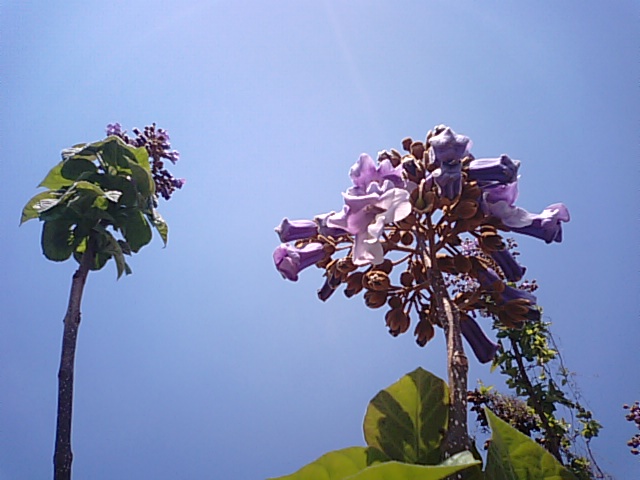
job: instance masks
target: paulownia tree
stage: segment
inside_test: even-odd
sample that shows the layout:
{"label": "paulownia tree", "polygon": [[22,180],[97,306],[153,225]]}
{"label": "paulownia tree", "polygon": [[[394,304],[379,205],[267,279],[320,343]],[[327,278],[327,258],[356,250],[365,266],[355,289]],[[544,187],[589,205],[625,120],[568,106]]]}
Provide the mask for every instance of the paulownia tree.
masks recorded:
{"label": "paulownia tree", "polygon": [[102,269],[110,259],[114,260],[118,277],[132,272],[124,257],[137,252],[151,241],[154,227],[166,246],[168,226],[157,210],[159,195],[168,200],[173,192],[183,186],[184,180],[173,177],[164,167],[165,159],[175,163],[179,157],[178,151],[171,150],[168,133],[152,124],[141,131],[134,128],[132,138],[117,123],[108,125],[106,139],[96,142],[76,145],[62,151],[62,160],[51,169],[39,186],[47,189],[28,201],[22,212],[21,223],[37,218],[43,222],[41,244],[44,257],[58,263],[72,257],[80,264],[73,275],[67,311],[65,316],[60,366],[58,376],[58,397],[57,420],[54,460],[54,480],[70,480],[72,463],[71,434],[75,351],[80,320],[82,295],[89,272]]}

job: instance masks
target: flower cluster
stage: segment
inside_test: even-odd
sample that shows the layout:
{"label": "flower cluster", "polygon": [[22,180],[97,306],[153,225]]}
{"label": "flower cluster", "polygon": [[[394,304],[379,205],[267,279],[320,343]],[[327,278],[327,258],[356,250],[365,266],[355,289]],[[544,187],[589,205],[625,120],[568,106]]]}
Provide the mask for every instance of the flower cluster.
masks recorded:
{"label": "flower cluster", "polygon": [[179,159],[179,152],[175,150],[171,150],[169,133],[161,128],[156,128],[155,123],[145,127],[142,132],[137,128],[132,129],[135,137],[131,137],[124,131],[119,123],[115,123],[107,125],[106,132],[108,136],[114,135],[119,137],[127,143],[136,147],[145,147],[149,154],[151,165],[153,178],[156,186],[156,190],[165,200],[169,200],[172,194],[177,189],[181,189],[187,180],[179,178],[175,178],[164,166],[164,158],[175,164]]}
{"label": "flower cluster", "polygon": [[325,282],[318,292],[319,299],[326,301],[342,283],[347,298],[363,292],[365,304],[371,308],[389,307],[385,319],[390,333],[395,336],[408,330],[413,314],[417,319],[414,334],[419,345],[424,346],[435,334],[435,327],[442,325],[437,313],[433,284],[434,274],[443,275],[449,286],[456,284],[459,288],[451,289],[452,301],[459,313],[461,332],[481,362],[491,361],[499,346],[485,335],[475,318],[478,311],[496,317],[504,327],[518,327],[528,320],[539,319],[540,313],[532,288],[517,288],[526,271],[499,232],[516,232],[542,239],[548,243],[562,241],[562,223],[570,220],[567,208],[561,203],[551,205],[536,215],[516,206],[519,162],[505,155],[495,158],[475,158],[470,152],[472,143],[468,137],[457,134],[445,126],[438,126],[429,132],[424,142],[407,139],[403,140],[404,155],[394,149],[380,152],[376,161],[364,153],[349,171],[353,185],[343,193],[344,206],[341,211],[324,213],[311,220],[285,220],[275,229],[282,243],[274,252],[275,266],[285,279],[296,281],[301,270],[312,265],[325,269]]}

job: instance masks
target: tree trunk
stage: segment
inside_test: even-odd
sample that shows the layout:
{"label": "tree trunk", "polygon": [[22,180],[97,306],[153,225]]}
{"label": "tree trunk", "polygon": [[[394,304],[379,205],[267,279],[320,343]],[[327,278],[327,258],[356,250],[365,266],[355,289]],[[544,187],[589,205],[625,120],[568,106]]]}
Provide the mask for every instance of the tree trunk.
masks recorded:
{"label": "tree trunk", "polygon": [[80,309],[83,291],[90,268],[94,260],[94,255],[91,241],[89,241],[87,249],[83,255],[80,265],[73,276],[67,312],[64,319],[64,328],[60,366],[58,376],[58,403],[54,463],[54,480],[70,480],[72,459],[71,442],[72,407],[73,399],[74,363],[78,329],[81,317]]}
{"label": "tree trunk", "polygon": [[443,446],[443,457],[447,458],[457,453],[470,449],[470,442],[467,426],[467,389],[468,361],[463,348],[459,315],[456,307],[451,301],[441,273],[433,270],[431,282],[438,311],[438,317],[444,329],[447,338],[448,366],[448,381],[450,392],[450,401],[448,427]]}

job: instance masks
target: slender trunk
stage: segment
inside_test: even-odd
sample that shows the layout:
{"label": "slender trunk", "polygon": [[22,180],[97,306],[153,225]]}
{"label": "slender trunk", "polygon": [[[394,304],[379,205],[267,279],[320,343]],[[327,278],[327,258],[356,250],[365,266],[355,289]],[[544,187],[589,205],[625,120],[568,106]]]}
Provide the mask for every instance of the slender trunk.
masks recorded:
{"label": "slender trunk", "polygon": [[54,480],[70,480],[72,459],[71,442],[72,407],[73,397],[74,363],[78,329],[81,317],[80,309],[83,291],[90,268],[94,260],[94,255],[91,241],[89,241],[87,249],[83,255],[80,265],[73,276],[67,312],[64,318],[64,328],[60,366],[58,376],[58,403],[54,463]]}
{"label": "slender trunk", "polygon": [[450,392],[450,402],[448,427],[443,446],[443,456],[447,458],[462,451],[470,449],[470,441],[467,428],[467,385],[468,361],[463,348],[459,314],[457,309],[451,301],[441,273],[432,270],[432,278],[431,282],[438,311],[438,316],[442,324],[447,338],[448,368],[448,380]]}

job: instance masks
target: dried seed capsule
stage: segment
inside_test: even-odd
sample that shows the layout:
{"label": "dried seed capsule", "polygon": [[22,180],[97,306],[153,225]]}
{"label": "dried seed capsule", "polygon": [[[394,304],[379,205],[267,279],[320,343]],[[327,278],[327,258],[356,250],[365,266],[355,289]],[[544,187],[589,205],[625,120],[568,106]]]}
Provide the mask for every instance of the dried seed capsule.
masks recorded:
{"label": "dried seed capsule", "polygon": [[365,302],[366,306],[373,309],[382,307],[386,303],[387,297],[387,292],[383,291],[378,291],[368,290],[364,295]]}
{"label": "dried seed capsule", "polygon": [[428,341],[429,341],[433,338],[435,334],[435,330],[432,324],[429,320],[427,314],[423,317],[421,314],[421,319],[416,326],[414,333],[416,337],[416,342],[419,346],[424,347]]}
{"label": "dried seed capsule", "polygon": [[467,256],[463,255],[457,255],[453,257],[453,262],[456,270],[460,273],[469,273],[472,269],[472,264],[470,260]]}
{"label": "dried seed capsule", "polygon": [[349,298],[357,294],[364,289],[363,282],[364,272],[355,272],[348,276],[346,280],[347,285],[344,292],[347,297]]}
{"label": "dried seed capsule", "polygon": [[414,279],[414,277],[411,271],[407,270],[400,275],[400,283],[405,287],[411,287],[413,283]]}
{"label": "dried seed capsule", "polygon": [[413,140],[409,137],[407,137],[402,140],[402,146],[405,151],[410,152],[411,146],[413,142]]}
{"label": "dried seed capsule", "polygon": [[410,145],[409,152],[417,159],[422,159],[426,149],[425,145],[422,142],[416,141]]}
{"label": "dried seed capsule", "polygon": [[344,274],[349,273],[357,269],[352,260],[350,257],[346,257],[338,260],[336,265],[336,269],[340,272]]}
{"label": "dried seed capsule", "polygon": [[394,336],[397,336],[402,333],[406,332],[410,324],[410,320],[408,315],[400,308],[395,308],[387,312],[385,316],[386,324],[389,329],[389,333]]}
{"label": "dried seed capsule", "polygon": [[377,270],[372,270],[367,272],[364,276],[363,284],[366,289],[377,291],[387,291],[391,288],[391,283],[387,273]]}
{"label": "dried seed capsule", "polygon": [[388,305],[392,308],[400,308],[402,305],[402,300],[399,296],[395,295],[390,297],[388,301]]}
{"label": "dried seed capsule", "polygon": [[390,259],[385,259],[382,263],[373,267],[372,270],[376,270],[384,272],[388,274],[392,271],[393,267],[393,263]]}
{"label": "dried seed capsule", "polygon": [[404,233],[401,238],[401,243],[406,246],[410,245],[413,243],[414,237],[412,233],[407,231],[407,232]]}

